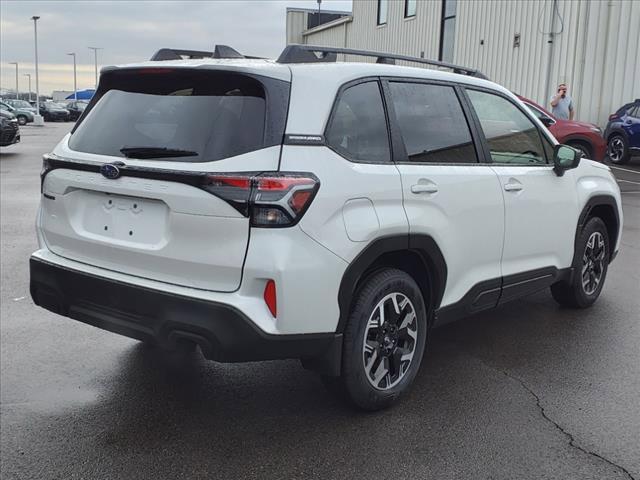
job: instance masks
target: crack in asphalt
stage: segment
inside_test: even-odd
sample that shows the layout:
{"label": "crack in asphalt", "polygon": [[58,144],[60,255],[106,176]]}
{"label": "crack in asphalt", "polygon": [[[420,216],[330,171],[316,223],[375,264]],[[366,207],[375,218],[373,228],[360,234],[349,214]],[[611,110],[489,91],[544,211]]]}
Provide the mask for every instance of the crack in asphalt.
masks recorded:
{"label": "crack in asphalt", "polygon": [[577,444],[573,435],[567,431],[558,423],[547,415],[544,407],[542,406],[540,398],[524,381],[504,370],[493,369],[500,372],[519,383],[536,401],[536,405],[542,416],[546,420],[569,439],[569,445],[574,448],[588,455],[590,455],[603,461],[611,466],[620,470],[631,480],[636,480],[627,469],[616,463],[597,453],[587,449]]}
{"label": "crack in asphalt", "polygon": [[515,381],[535,399],[537,408],[544,419],[551,424],[569,440],[568,444],[572,447],[586,454],[594,457],[623,472],[630,480],[637,480],[627,469],[619,465],[597,453],[589,450],[577,444],[573,435],[567,431],[557,422],[548,416],[542,403],[540,398],[523,380],[503,369],[500,369],[489,364],[481,358],[468,352],[466,353],[481,362],[482,364],[495,371],[501,373],[505,376]]}

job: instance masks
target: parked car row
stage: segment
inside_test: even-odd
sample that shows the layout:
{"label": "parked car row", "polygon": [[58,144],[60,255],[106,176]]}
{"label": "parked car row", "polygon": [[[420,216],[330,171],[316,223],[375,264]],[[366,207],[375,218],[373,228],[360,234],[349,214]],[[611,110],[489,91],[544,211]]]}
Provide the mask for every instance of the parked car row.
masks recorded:
{"label": "parked car row", "polygon": [[26,100],[9,99],[0,101],[0,109],[12,113],[16,118],[19,124],[22,125],[33,122],[36,111]]}
{"label": "parked car row", "polygon": [[519,98],[540,121],[544,124],[560,143],[567,144],[580,151],[584,157],[602,162],[607,157],[613,164],[625,164],[635,155],[640,156],[640,99],[626,104],[610,115],[604,133],[601,128],[594,124],[583,122],[559,119],[547,110],[531,100],[518,95]]}
{"label": "parked car row", "polygon": [[0,147],[8,146],[20,142],[20,134],[17,117],[12,113],[2,109],[0,111]]}
{"label": "parked car row", "polygon": [[[40,113],[45,121],[76,121],[87,106],[87,101],[74,101],[67,104],[46,101],[40,104]],[[34,121],[34,117],[36,113],[36,108],[29,102],[25,100],[11,99],[4,99],[0,101],[0,110],[6,111],[12,113],[16,118],[21,126]]]}

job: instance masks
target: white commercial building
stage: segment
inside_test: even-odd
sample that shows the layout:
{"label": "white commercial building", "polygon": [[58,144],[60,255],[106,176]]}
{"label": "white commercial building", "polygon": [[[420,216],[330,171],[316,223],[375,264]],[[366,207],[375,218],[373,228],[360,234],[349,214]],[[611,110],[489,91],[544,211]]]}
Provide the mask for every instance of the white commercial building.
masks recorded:
{"label": "white commercial building", "polygon": [[[576,119],[605,125],[608,116],[625,103],[640,97],[640,0],[353,0],[353,11],[316,26],[306,18],[314,11],[301,9],[287,9],[287,42],[382,51],[440,60],[478,69],[492,80],[548,108],[550,98],[559,83],[566,82],[576,110]],[[375,61],[351,56],[348,60]]]}

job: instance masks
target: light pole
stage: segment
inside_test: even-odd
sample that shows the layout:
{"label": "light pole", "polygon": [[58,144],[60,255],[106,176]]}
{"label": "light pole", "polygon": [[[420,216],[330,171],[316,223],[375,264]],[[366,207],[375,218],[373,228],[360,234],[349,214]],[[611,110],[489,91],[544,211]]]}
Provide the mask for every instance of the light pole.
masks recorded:
{"label": "light pole", "polygon": [[73,56],[74,77],[74,100],[77,101],[77,85],[76,66],[76,53],[68,53],[67,55]]}
{"label": "light pole", "polygon": [[31,74],[26,73],[22,75],[28,77],[28,100],[30,103],[31,99]]}
{"label": "light pole", "polygon": [[37,16],[30,17],[34,22],[34,29],[35,51],[35,66],[36,88],[36,115],[34,119],[34,125],[43,126],[43,120],[40,114],[39,105],[40,107],[39,90],[39,82],[38,59],[38,52],[37,29],[37,20],[41,17]]}
{"label": "light pole", "polygon": [[10,62],[10,64],[12,64],[16,66],[16,100],[19,99],[19,95],[18,76],[18,62]]}
{"label": "light pole", "polygon": [[97,60],[97,51],[103,49],[100,47],[88,47],[89,49],[94,51],[95,72],[95,87],[97,91],[98,79]]}

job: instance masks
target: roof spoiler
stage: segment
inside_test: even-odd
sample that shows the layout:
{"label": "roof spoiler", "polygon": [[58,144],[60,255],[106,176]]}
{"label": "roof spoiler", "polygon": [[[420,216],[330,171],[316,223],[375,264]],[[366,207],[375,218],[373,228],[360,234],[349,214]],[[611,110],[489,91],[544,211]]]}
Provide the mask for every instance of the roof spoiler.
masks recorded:
{"label": "roof spoiler", "polygon": [[335,62],[338,54],[352,55],[377,58],[376,63],[387,64],[395,64],[396,60],[419,63],[449,69],[456,73],[484,79],[489,79],[478,70],[445,62],[403,55],[372,51],[343,48],[320,46],[297,44],[287,45],[277,60],[278,63],[305,63],[328,62]]}

